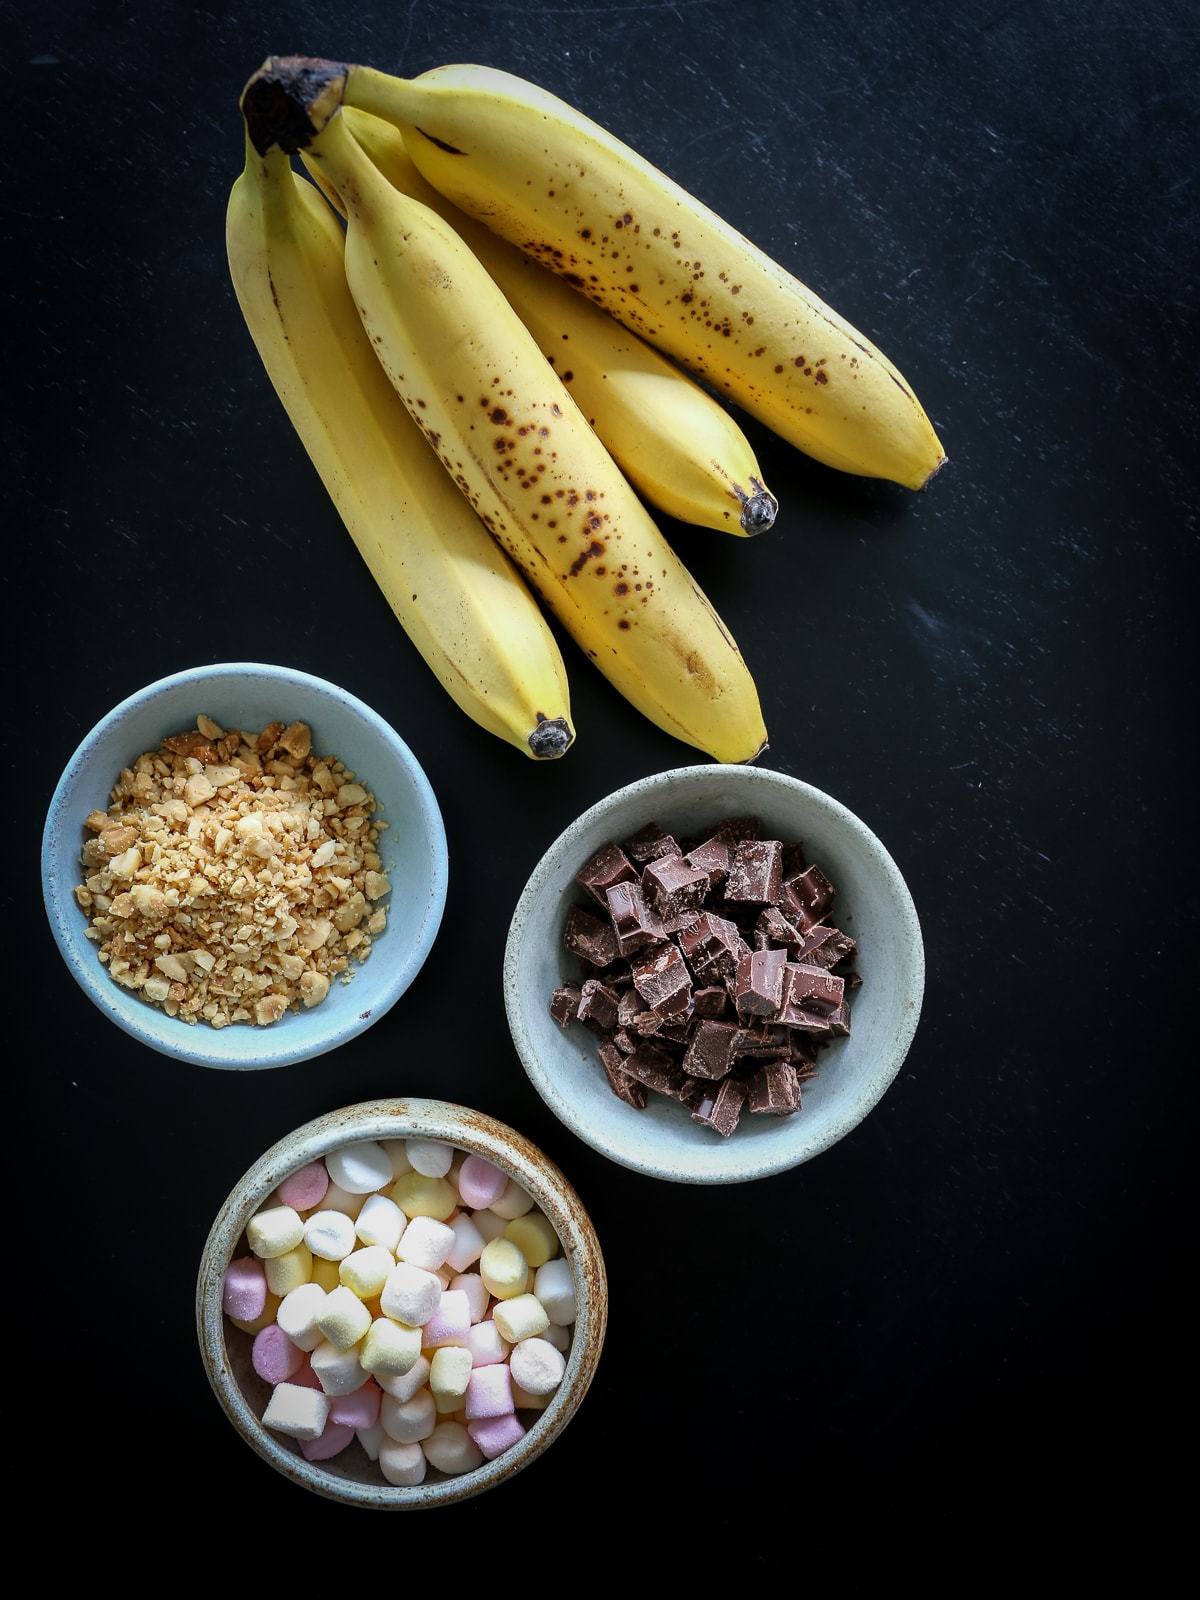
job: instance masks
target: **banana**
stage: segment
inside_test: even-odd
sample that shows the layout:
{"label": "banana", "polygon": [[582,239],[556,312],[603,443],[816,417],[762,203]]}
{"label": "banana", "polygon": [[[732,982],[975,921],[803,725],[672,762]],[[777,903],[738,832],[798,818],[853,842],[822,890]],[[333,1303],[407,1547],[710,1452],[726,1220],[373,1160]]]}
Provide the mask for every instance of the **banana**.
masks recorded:
{"label": "banana", "polygon": [[[421,177],[406,149],[402,133],[391,123],[347,107],[343,110],[354,137],[393,186],[437,212],[458,233],[504,293],[627,478],[651,504],[679,520],[741,535],[763,532],[775,521],[778,502],[765,486],[750,444],[732,417],[693,380],[546,269],[451,204]],[[309,171],[340,210],[336,193],[325,183],[318,164],[301,151]]]}
{"label": "banana", "polygon": [[245,171],[232,188],[227,215],[227,252],[238,301],[271,381],[369,569],[408,635],[454,701],[479,725],[535,758],[559,757],[573,741],[566,680],[560,653],[528,589],[451,483],[395,394],[363,331],[345,280],[343,230],[313,185],[295,175],[281,150],[260,155],[247,143]]}
{"label": "banana", "polygon": [[429,182],[454,203],[554,270],[636,332],[695,372],[799,448],[836,469],[921,489],[946,459],[930,423],[904,378],[869,341],[806,287],[701,203],[597,124],[533,84],[490,68],[455,64],[406,81],[359,65],[348,68],[345,102],[401,125],[414,162]]}
{"label": "banana", "polygon": [[336,71],[304,60],[272,58],[247,87],[243,103],[255,142],[304,146],[340,195],[347,214],[346,275],[369,338],[403,401],[491,531],[610,682],[659,727],[725,761],[751,761],[765,744],[765,731],[753,681],[731,637],[657,529],[496,285],[456,234],[434,212],[394,190],[365,154],[336,110]]}

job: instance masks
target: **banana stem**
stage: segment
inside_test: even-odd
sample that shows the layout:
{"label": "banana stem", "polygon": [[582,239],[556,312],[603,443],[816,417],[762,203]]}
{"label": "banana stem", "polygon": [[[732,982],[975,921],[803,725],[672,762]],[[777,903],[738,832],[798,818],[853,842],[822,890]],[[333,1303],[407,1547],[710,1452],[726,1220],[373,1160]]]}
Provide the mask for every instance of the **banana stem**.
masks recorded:
{"label": "banana stem", "polygon": [[[753,536],[770,528],[774,523],[778,510],[778,502],[773,494],[760,484],[755,493],[745,499],[740,516],[741,527],[748,536]],[[758,482],[752,478],[750,482]]]}
{"label": "banana stem", "polygon": [[243,92],[241,104],[250,141],[261,155],[276,145],[290,156],[305,147],[319,134],[342,102],[348,70],[344,64],[301,56],[278,57],[272,55],[249,80]]}
{"label": "banana stem", "polygon": [[539,714],[538,725],[529,736],[528,743],[535,759],[555,759],[562,756],[574,741],[574,734],[566,720],[562,718],[547,719]]}

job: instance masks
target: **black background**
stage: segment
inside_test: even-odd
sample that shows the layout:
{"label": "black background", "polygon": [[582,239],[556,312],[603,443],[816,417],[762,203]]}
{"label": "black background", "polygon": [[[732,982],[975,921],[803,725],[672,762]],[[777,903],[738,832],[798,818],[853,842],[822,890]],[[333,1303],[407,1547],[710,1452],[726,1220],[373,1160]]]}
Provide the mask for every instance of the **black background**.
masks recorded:
{"label": "black background", "polygon": [[[513,1485],[440,1519],[482,1538],[566,1528],[610,1542],[638,1529],[689,1566],[737,1545],[755,1573],[888,1506],[946,1526],[967,1508],[1011,1532],[1069,1497],[1125,1509],[1151,1470],[1150,1439],[1169,1419],[1184,1267],[1171,1235],[1183,1216],[1183,1170],[1171,1146],[1195,1044],[1172,1042],[1170,991],[1189,974],[1192,724],[1193,365],[1195,11],[1183,3],[697,3],[100,5],[66,0],[5,13],[10,75],[3,207],[19,271],[8,322],[30,359],[13,367],[3,441],[8,470],[14,786],[28,821],[6,844],[22,953],[7,986],[37,1041],[9,1058],[29,1122],[40,1250],[70,1240],[70,1278],[36,1362],[41,1401],[65,1385],[63,1421],[36,1427],[52,1466],[101,1504],[119,1491],[130,1515],[164,1492],[185,1531],[232,1507],[255,1527],[302,1514],[310,1535],[348,1530],[353,1512],[304,1500],[236,1441],[206,1386],[192,1334],[193,1275],[205,1233],[231,1183],[278,1135],[334,1105],[404,1091],[462,1100],[517,1124],[562,1164],[592,1211],[612,1276],[611,1332],[594,1390],[561,1442]],[[896,1085],[862,1127],[811,1165],[751,1187],[707,1190],[658,1184],[613,1166],[568,1135],[527,1084],[505,1031],[498,970],[510,909],[541,850],[583,807],[632,778],[698,758],[638,718],[566,644],[579,744],[563,763],[537,768],[457,715],[409,646],[355,554],[269,387],[238,314],[223,261],[224,201],[242,162],[237,92],[267,51],[325,54],[414,73],[447,60],[478,60],[531,77],[613,128],[807,280],[881,344],[915,385],[952,459],[926,496],[835,475],[746,423],[783,510],[773,532],[750,544],[668,524],[667,531],[732,628],[760,684],[775,765],[832,792],[875,827],[906,874],[924,924],[930,978],[918,1038]],[[37,911],[35,841],[56,775],[82,734],[119,699],[159,675],[206,661],[274,659],[329,677],[366,699],[409,740],[441,799],[452,853],[449,908],[429,965],[380,1025],[332,1056],[263,1076],[193,1070],[140,1048],[102,1020],[70,981]],[[481,971],[464,1023],[463,960]]]}

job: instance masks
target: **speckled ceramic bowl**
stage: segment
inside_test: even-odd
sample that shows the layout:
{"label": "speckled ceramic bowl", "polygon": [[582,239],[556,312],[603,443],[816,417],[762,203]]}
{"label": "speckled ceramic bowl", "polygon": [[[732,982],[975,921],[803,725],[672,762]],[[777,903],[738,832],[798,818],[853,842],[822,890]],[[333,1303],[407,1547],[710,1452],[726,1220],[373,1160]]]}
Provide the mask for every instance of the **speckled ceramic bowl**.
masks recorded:
{"label": "speckled ceramic bowl", "polygon": [[[281,1066],[318,1056],[357,1036],[389,1009],[410,985],[428,955],[443,915],[447,884],[447,849],[443,823],[434,794],[414,755],[397,733],[364,703],[331,683],[287,667],[243,663],[200,667],[159,680],[118,705],[88,734],[69,761],[51,800],[43,838],[41,861],[44,899],[54,937],[74,979],[103,1013],[134,1038],[169,1056],[209,1067],[251,1069]],[[269,1028],[240,1024],[219,1030],[174,1019],[111,980],[98,958],[97,947],[85,938],[86,918],[75,902],[85,818],[92,809],[105,809],[119,771],[167,735],[191,728],[202,711],[226,727],[257,731],[276,719],[305,721],[313,727],[315,748],[337,756],[373,791],[388,825],[380,849],[392,884],[386,930],[348,985],[334,983],[326,1000],[312,1009],[289,1012]]]}
{"label": "speckled ceramic bowl", "polygon": [[[866,824],[831,797],[796,779],[758,767],[706,765],[671,770],[620,789],[588,810],[551,845],[529,880],[514,913],[505,957],[504,990],[510,1028],[526,1071],[548,1105],[574,1133],[605,1155],[634,1170],[676,1182],[727,1183],[759,1178],[796,1166],[825,1150],[861,1122],[898,1073],[915,1031],[923,993],[924,961],[920,927],[911,897],[896,864]],[[818,1076],[804,1085],[802,1111],[785,1118],[746,1115],[728,1141],[692,1120],[682,1106],[654,1094],[640,1112],[611,1093],[589,1034],[576,1024],[563,1031],[547,1012],[549,997],[564,975],[575,976],[575,964],[562,947],[568,905],[589,903],[573,878],[591,854],[609,840],[621,841],[653,820],[676,834],[697,835],[722,818],[759,815],[769,836],[801,842],[837,887],[836,922],[859,943],[858,969],[865,980],[852,999],[852,1035],[820,1052]]]}
{"label": "speckled ceramic bowl", "polygon": [[[558,1168],[522,1134],[482,1113],[438,1100],[412,1099],[367,1102],[330,1113],[289,1134],[264,1155],[235,1186],[213,1225],[202,1256],[196,1299],[198,1337],[207,1374],[225,1413],[243,1439],[265,1460],[298,1485],[344,1503],[379,1509],[417,1509],[459,1502],[505,1482],[537,1458],[557,1438],[578,1409],[595,1373],[605,1335],[608,1293],[605,1266],[596,1234],[579,1198]],[[223,1274],[243,1241],[244,1225],[287,1174],[349,1142],[417,1136],[442,1141],[482,1156],[514,1177],[528,1192],[556,1230],[572,1270],[578,1311],[563,1383],[521,1441],[500,1456],[461,1476],[449,1477],[432,1470],[419,1487],[392,1487],[357,1444],[329,1462],[309,1463],[288,1440],[263,1429],[260,1420],[271,1391],[251,1368],[251,1338],[226,1322],[221,1310]]]}

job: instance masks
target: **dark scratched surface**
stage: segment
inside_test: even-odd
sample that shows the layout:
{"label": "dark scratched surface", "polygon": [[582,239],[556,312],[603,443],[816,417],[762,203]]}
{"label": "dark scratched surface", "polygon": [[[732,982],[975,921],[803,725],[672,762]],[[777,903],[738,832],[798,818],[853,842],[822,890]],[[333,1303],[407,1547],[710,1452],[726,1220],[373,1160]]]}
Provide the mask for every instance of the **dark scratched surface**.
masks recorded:
{"label": "dark scratched surface", "polygon": [[[1194,756],[1194,350],[1196,13],[1186,4],[818,3],[128,5],[2,8],[22,143],[1,202],[19,268],[7,321],[16,338],[5,432],[12,755],[26,826],[6,843],[34,1043],[9,1059],[37,1152],[38,1236],[73,1239],[70,1304],[86,1316],[87,1349],[60,1308],[38,1386],[62,1380],[94,1397],[95,1439],[38,1426],[54,1467],[86,1445],[92,1498],[105,1499],[132,1461],[174,1442],[159,1486],[184,1532],[236,1506],[257,1526],[302,1514],[315,1537],[352,1514],[301,1498],[235,1440],[207,1388],[192,1338],[193,1270],[207,1229],[231,1182],[280,1134],[332,1106],[400,1091],[457,1098],[517,1124],[562,1164],[592,1211],[612,1274],[611,1333],[593,1393],[555,1450],[509,1488],[439,1520],[441,1533],[570,1528],[605,1549],[637,1529],[685,1564],[737,1548],[750,1574],[792,1568],[797,1526],[811,1545],[869,1504],[949,1525],[965,1506],[987,1521],[1051,1503],[1055,1483],[1106,1481],[1170,1415],[1182,1171],[1172,1149],[1195,1042],[1174,1043],[1170,996],[1189,974]],[[231,294],[222,251],[225,196],[242,163],[237,93],[270,51],[329,55],[405,71],[471,59],[524,74],[593,114],[738,225],[874,337],[915,385],[952,458],[926,496],[836,475],[746,423],[783,510],[774,531],[751,544],[667,524],[667,533],[720,608],[759,680],[775,765],[834,793],[879,832],[908,878],[925,930],[930,981],[909,1063],[867,1123],[808,1167],[749,1188],[701,1190],[658,1184],[609,1164],[560,1127],[524,1078],[505,1031],[498,970],[512,903],[542,849],[583,807],[636,776],[699,758],[638,718],[566,644],[579,744],[562,764],[535,768],[458,716],[407,643],[346,537],[263,375]],[[342,683],[395,724],[424,764],[444,810],[451,851],[450,905],[428,967],[380,1025],[329,1058],[262,1076],[206,1072],[160,1059],[108,1026],[71,982],[41,921],[33,849],[54,779],[79,738],[114,702],[157,676],[189,665],[244,657],[283,661]],[[132,1295],[157,1393],[128,1364]],[[79,1230],[74,1197],[103,1202],[111,1225]],[[471,1024],[458,1004],[472,970]]]}

